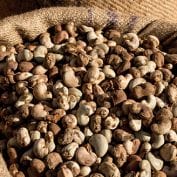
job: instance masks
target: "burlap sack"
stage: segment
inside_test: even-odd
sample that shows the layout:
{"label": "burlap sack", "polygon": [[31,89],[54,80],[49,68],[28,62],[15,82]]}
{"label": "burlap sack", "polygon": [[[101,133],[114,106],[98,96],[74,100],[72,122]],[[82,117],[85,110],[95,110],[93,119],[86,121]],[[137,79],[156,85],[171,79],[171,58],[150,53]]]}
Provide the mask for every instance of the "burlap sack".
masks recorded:
{"label": "burlap sack", "polygon": [[[14,6],[15,3],[11,6],[5,3],[6,1],[0,0],[0,4],[4,3],[4,9],[1,4],[0,12],[0,18],[7,17],[1,20],[0,21],[0,44],[13,45],[20,43],[25,39],[33,40],[41,33],[46,31],[50,27],[58,23],[65,23],[69,21],[74,21],[77,25],[84,24],[98,28],[106,26],[112,25],[118,29],[123,32],[138,32],[141,36],[149,34],[153,34],[157,36],[162,40],[166,40],[165,44],[169,43],[176,38],[177,26],[177,11],[176,13],[177,1],[175,0],[128,0],[84,0],[45,0],[45,3],[40,0],[33,0],[29,0],[30,4],[28,9],[28,5],[19,7],[17,4]],[[5,16],[19,14],[28,10],[36,9],[40,6],[48,6],[59,5],[69,5],[84,6],[86,7],[57,7],[45,8],[22,14],[9,17]],[[5,177],[10,176],[8,172],[4,162],[1,155],[0,158],[0,176]],[[12,3],[12,1],[8,0],[6,2]],[[19,2],[21,0],[13,0]],[[100,7],[101,9],[95,8]],[[38,1],[38,5],[36,2]]]}

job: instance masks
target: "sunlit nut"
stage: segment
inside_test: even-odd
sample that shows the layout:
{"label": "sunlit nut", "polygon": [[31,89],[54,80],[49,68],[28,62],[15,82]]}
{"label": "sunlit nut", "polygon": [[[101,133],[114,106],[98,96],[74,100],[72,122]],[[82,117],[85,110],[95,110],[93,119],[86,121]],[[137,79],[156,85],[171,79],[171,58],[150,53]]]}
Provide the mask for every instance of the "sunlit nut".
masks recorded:
{"label": "sunlit nut", "polygon": [[15,104],[16,109],[17,108],[22,106],[26,104],[29,104],[33,99],[33,95],[31,93],[27,93],[25,94],[20,96],[16,103]]}
{"label": "sunlit nut", "polygon": [[30,163],[31,168],[35,170],[38,174],[42,173],[45,169],[45,164],[42,160],[38,159],[34,158],[36,159],[33,159]]}
{"label": "sunlit nut", "polygon": [[139,99],[145,96],[154,95],[156,90],[154,89],[156,89],[154,85],[153,85],[149,82],[144,83],[146,84],[142,84],[137,86],[132,89],[132,93],[135,98]]}
{"label": "sunlit nut", "polygon": [[67,161],[63,164],[67,166],[67,169],[68,167],[71,171],[74,177],[79,175],[80,171],[80,167],[78,163],[74,161]]}
{"label": "sunlit nut", "polygon": [[149,73],[151,73],[155,71],[156,66],[155,62],[151,61],[148,61],[146,65],[138,67],[138,68],[140,71],[141,72],[141,76],[143,76]]}
{"label": "sunlit nut", "polygon": [[172,130],[176,131],[177,133],[177,118],[173,118],[172,121]]}
{"label": "sunlit nut", "polygon": [[131,140],[135,137],[133,135],[129,133],[122,129],[116,129],[115,131],[114,129],[113,135],[113,139],[114,137],[115,141],[122,141]]}
{"label": "sunlit nut", "polygon": [[146,142],[145,142],[143,143],[142,143],[141,147],[139,153],[140,151],[140,155],[144,156],[146,154],[148,154],[146,153],[151,151],[151,147],[152,147],[150,143]]}
{"label": "sunlit nut", "polygon": [[15,177],[25,177],[25,175],[22,171],[18,171],[15,175]]}
{"label": "sunlit nut", "polygon": [[150,79],[153,81],[157,82],[161,82],[163,79],[163,74],[160,70],[156,70],[150,74]]}
{"label": "sunlit nut", "polygon": [[141,143],[139,139],[135,139],[132,141],[128,140],[123,143],[124,146],[128,154],[136,154],[139,149]]}
{"label": "sunlit nut", "polygon": [[74,95],[68,95],[68,99],[69,109],[73,109],[76,105],[78,102],[78,98]]}
{"label": "sunlit nut", "polygon": [[18,130],[16,140],[17,138],[17,142],[21,147],[25,147],[29,145],[31,141],[29,133],[27,128],[23,127]]}
{"label": "sunlit nut", "polygon": [[89,68],[88,68],[87,72],[84,78],[85,82],[86,82],[90,83],[95,84],[96,80],[98,80],[100,73],[99,68],[97,66],[93,66]]}
{"label": "sunlit nut", "polygon": [[83,94],[79,89],[75,88],[69,88],[68,93],[68,95],[72,95],[76,97],[77,101],[78,102],[82,96]]}
{"label": "sunlit nut", "polygon": [[20,62],[18,66],[18,69],[22,72],[28,72],[32,70],[34,66],[33,65],[31,62],[22,61],[24,62]]}
{"label": "sunlit nut", "polygon": [[129,122],[129,124],[130,128],[134,131],[138,131],[141,130],[142,122],[142,120],[138,119],[131,119]]}
{"label": "sunlit nut", "polygon": [[69,144],[62,148],[62,157],[67,160],[71,160],[74,156],[76,151],[79,146],[77,143],[73,142]]}
{"label": "sunlit nut", "polygon": [[139,46],[139,39],[137,34],[133,33],[128,33],[124,35],[123,34],[124,41],[125,39],[125,44],[126,44],[130,51],[132,51],[138,48]]}
{"label": "sunlit nut", "polygon": [[152,168],[156,170],[157,170],[157,171],[162,169],[164,163],[163,160],[160,159],[156,157],[150,152],[148,152],[146,156],[147,159],[150,163]]}
{"label": "sunlit nut", "polygon": [[98,157],[102,157],[107,153],[108,149],[108,142],[106,138],[107,137],[105,137],[101,134],[94,134],[89,140],[89,142],[93,147],[95,151],[95,153],[96,153]]}
{"label": "sunlit nut", "polygon": [[36,139],[37,140],[41,138],[41,133],[37,130],[33,130],[35,131],[30,131],[30,135],[32,143],[33,141],[34,143]]}
{"label": "sunlit nut", "polygon": [[166,161],[170,161],[175,160],[177,153],[177,148],[173,145],[170,143],[166,143],[168,144],[164,144],[160,150],[160,154],[162,158]]}
{"label": "sunlit nut", "polygon": [[143,78],[137,78],[132,80],[131,80],[129,84],[129,89],[131,90],[135,87],[139,85],[147,83],[145,82],[147,81]]}
{"label": "sunlit nut", "polygon": [[85,127],[84,130],[84,134],[86,138],[90,137],[94,134],[93,133],[89,127]]}
{"label": "sunlit nut", "polygon": [[68,22],[65,27],[66,30],[72,37],[76,37],[77,35],[76,31],[76,27],[74,23],[75,22]]}
{"label": "sunlit nut", "polygon": [[89,175],[91,171],[91,168],[87,166],[82,166],[80,170],[80,175],[84,177]]}
{"label": "sunlit nut", "polygon": [[111,142],[112,138],[112,131],[109,129],[103,129],[101,132],[101,134],[103,134],[107,140],[109,144]]}
{"label": "sunlit nut", "polygon": [[44,111],[44,106],[40,103],[35,105],[34,105],[31,110],[31,115],[35,118],[33,119],[40,120],[44,120],[48,114],[48,113],[45,109]]}
{"label": "sunlit nut", "polygon": [[115,78],[116,85],[118,86],[118,89],[124,89],[122,90],[126,89],[129,83],[133,78],[134,77],[130,74],[126,74],[125,76],[121,75],[119,75],[119,76]]}
{"label": "sunlit nut", "polygon": [[120,122],[118,117],[113,116],[109,116],[105,118],[104,121],[104,127],[107,129],[111,129],[112,130],[116,129],[119,123]]}
{"label": "sunlit nut", "polygon": [[127,96],[126,93],[122,90],[116,90],[112,92],[112,96],[111,96],[114,106],[123,102],[123,101],[127,100]]}
{"label": "sunlit nut", "polygon": [[33,87],[37,84],[40,83],[47,83],[48,81],[48,77],[45,75],[34,75],[28,79],[29,84]]}
{"label": "sunlit nut", "polygon": [[147,100],[142,100],[141,103],[151,108],[152,110],[155,109],[157,101],[156,102],[156,97],[153,95],[149,95],[147,98]]}
{"label": "sunlit nut", "polygon": [[171,120],[173,116],[173,115],[170,109],[166,108],[163,108],[159,110],[156,115],[155,120],[158,122],[151,125],[151,129],[154,133],[159,134],[164,134],[168,133],[171,128],[172,124]]}
{"label": "sunlit nut", "polygon": [[115,78],[116,77],[116,73],[115,72],[111,67],[111,65],[106,65],[103,67],[103,71],[106,77],[109,78]]}
{"label": "sunlit nut", "polygon": [[156,102],[158,107],[162,108],[166,106],[164,105],[166,105],[164,101],[158,97],[156,97]]}
{"label": "sunlit nut", "polygon": [[49,169],[55,169],[59,164],[63,162],[62,158],[59,153],[55,152],[52,152],[48,154],[45,159],[46,163],[46,165],[47,165]]}
{"label": "sunlit nut", "polygon": [[148,160],[143,160],[139,163],[140,171],[140,175],[138,176],[143,177],[151,177],[151,168],[150,164]]}
{"label": "sunlit nut", "polygon": [[24,49],[24,50],[19,53],[18,52],[17,59],[19,62],[22,61],[31,61],[33,58],[33,54],[30,50],[26,49]]}
{"label": "sunlit nut", "polygon": [[65,40],[69,39],[69,35],[68,35],[67,31],[59,31],[61,32],[57,32],[53,38],[54,44],[58,44]]}
{"label": "sunlit nut", "polygon": [[165,142],[164,137],[163,135],[159,135],[153,134],[152,139],[152,147],[153,149],[157,149],[161,147],[164,143]]}
{"label": "sunlit nut", "polygon": [[71,114],[69,114],[65,115],[62,119],[62,123],[63,127],[68,128],[75,128],[77,125],[77,119],[75,115]]}
{"label": "sunlit nut", "polygon": [[146,39],[144,41],[144,46],[148,49],[153,49],[158,47],[160,42],[158,38],[157,37],[152,35],[148,35]]}
{"label": "sunlit nut", "polygon": [[168,142],[177,142],[177,134],[174,130],[170,130],[169,132],[165,134],[165,140]]}
{"label": "sunlit nut", "polygon": [[96,109],[96,114],[102,117],[102,118],[106,118],[107,117],[109,113],[109,109],[105,107],[100,107]]}
{"label": "sunlit nut", "polygon": [[33,74],[29,72],[19,72],[21,73],[16,73],[15,78],[17,81],[22,81],[27,79],[31,77],[32,75],[33,77]]}
{"label": "sunlit nut", "polygon": [[80,145],[81,144],[83,143],[85,139],[85,135],[84,134],[81,130],[77,129],[74,129],[73,140],[75,142]]}
{"label": "sunlit nut", "polygon": [[42,33],[39,38],[40,43],[42,44],[40,45],[43,45],[48,48],[52,48],[54,45],[51,40],[50,35],[50,34],[46,32],[47,33]]}
{"label": "sunlit nut", "polygon": [[122,167],[127,160],[127,154],[126,150],[122,144],[118,144],[118,145],[110,147],[110,152],[114,158],[115,160],[115,162],[118,167]]}
{"label": "sunlit nut", "polygon": [[74,70],[73,71],[72,67],[66,65],[64,66],[63,67],[63,80],[64,84],[68,87],[76,87],[80,86],[80,80],[78,76],[76,76]]}
{"label": "sunlit nut", "polygon": [[61,130],[60,126],[58,124],[54,123],[53,124],[52,122],[48,124],[48,130],[53,132],[54,136],[58,135],[58,134]]}
{"label": "sunlit nut", "polygon": [[62,95],[61,95],[57,97],[56,102],[57,106],[60,108],[65,110],[69,110],[70,109],[68,101],[68,96]]}
{"label": "sunlit nut", "polygon": [[59,170],[57,173],[57,177],[73,177],[72,171],[68,168],[67,167],[66,165],[63,165]]}
{"label": "sunlit nut", "polygon": [[38,100],[42,100],[51,99],[52,97],[52,93],[47,90],[47,85],[44,83],[39,83],[35,85],[33,89],[33,93],[34,97]]}
{"label": "sunlit nut", "polygon": [[34,51],[34,58],[38,63],[42,63],[44,60],[47,53],[48,52],[46,47],[42,45],[38,46],[37,46]]}
{"label": "sunlit nut", "polygon": [[120,177],[120,172],[118,168],[114,163],[110,162],[105,162],[101,163],[99,167],[99,171],[106,177]]}
{"label": "sunlit nut", "polygon": [[32,72],[34,75],[42,75],[46,73],[47,71],[48,70],[41,65],[36,65],[38,66],[35,66]]}
{"label": "sunlit nut", "polygon": [[134,64],[137,68],[139,66],[146,65],[147,64],[148,58],[145,56],[136,56],[133,60]]}
{"label": "sunlit nut", "polygon": [[75,156],[76,158],[76,160],[79,164],[87,166],[91,166],[95,163],[97,158],[96,154],[92,152],[90,148],[80,147],[77,149]]}
{"label": "sunlit nut", "polygon": [[47,129],[48,123],[45,121],[40,121],[37,125],[36,129],[41,133],[47,133]]}
{"label": "sunlit nut", "polygon": [[151,139],[151,135],[147,132],[140,130],[140,131],[135,133],[136,138],[140,139],[140,141],[145,141],[149,142]]}
{"label": "sunlit nut", "polygon": [[41,138],[39,139],[34,142],[33,149],[33,153],[34,153],[36,157],[41,158],[43,158],[48,155],[49,151],[47,147],[46,146],[46,142],[44,138]]}
{"label": "sunlit nut", "polygon": [[90,119],[90,126],[91,130],[95,133],[97,133],[101,131],[101,124],[102,120],[100,119],[102,119],[100,115],[93,115]]}
{"label": "sunlit nut", "polygon": [[74,130],[70,128],[67,128],[65,129],[63,134],[60,134],[59,138],[58,136],[58,143],[62,145],[66,145],[71,143],[73,141],[74,135]]}
{"label": "sunlit nut", "polygon": [[54,53],[48,53],[45,58],[43,65],[48,69],[51,69],[55,66],[56,62],[56,57]]}
{"label": "sunlit nut", "polygon": [[162,171],[155,171],[152,176],[153,177],[167,177],[166,173],[165,173]]}

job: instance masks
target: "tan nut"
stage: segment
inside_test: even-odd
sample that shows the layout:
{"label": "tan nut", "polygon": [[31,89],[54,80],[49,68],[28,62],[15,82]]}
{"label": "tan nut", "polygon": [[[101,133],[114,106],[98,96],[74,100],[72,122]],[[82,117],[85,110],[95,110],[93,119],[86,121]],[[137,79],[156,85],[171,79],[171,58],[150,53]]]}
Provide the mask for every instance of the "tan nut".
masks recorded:
{"label": "tan nut", "polygon": [[123,36],[123,37],[127,46],[128,46],[129,50],[132,51],[138,48],[139,46],[139,39],[137,34],[133,33],[128,33],[124,35]]}
{"label": "tan nut", "polygon": [[78,163],[82,165],[91,166],[96,162],[96,158],[97,158],[96,154],[91,151],[90,149],[86,149],[85,147],[79,147],[76,152],[75,156]]}
{"label": "tan nut", "polygon": [[31,141],[29,133],[27,128],[23,127],[18,130],[16,139],[18,144],[22,147],[25,147],[29,145]]}
{"label": "tan nut", "polygon": [[33,93],[34,97],[38,100],[42,100],[51,99],[52,97],[52,93],[47,90],[47,85],[44,83],[39,83],[35,85],[33,89]]}
{"label": "tan nut", "polygon": [[63,165],[57,173],[57,177],[73,177],[72,171],[68,168],[65,166],[67,165]]}

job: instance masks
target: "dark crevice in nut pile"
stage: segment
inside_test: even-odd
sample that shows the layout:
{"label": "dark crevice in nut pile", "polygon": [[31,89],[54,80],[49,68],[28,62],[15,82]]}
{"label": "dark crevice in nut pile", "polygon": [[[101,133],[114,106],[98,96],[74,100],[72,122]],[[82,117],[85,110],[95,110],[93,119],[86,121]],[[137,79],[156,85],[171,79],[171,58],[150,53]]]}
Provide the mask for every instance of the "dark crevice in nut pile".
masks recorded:
{"label": "dark crevice in nut pile", "polygon": [[9,170],[13,177],[87,177],[177,177],[177,78],[175,69],[177,62],[177,54],[168,54],[159,50],[159,40],[154,36],[150,35],[141,40],[135,33],[120,34],[116,29],[105,29],[99,30],[83,25],[78,28],[71,22],[64,25],[58,25],[49,32],[43,33],[34,42],[22,44],[9,48],[0,45],[0,148],[8,165]]}

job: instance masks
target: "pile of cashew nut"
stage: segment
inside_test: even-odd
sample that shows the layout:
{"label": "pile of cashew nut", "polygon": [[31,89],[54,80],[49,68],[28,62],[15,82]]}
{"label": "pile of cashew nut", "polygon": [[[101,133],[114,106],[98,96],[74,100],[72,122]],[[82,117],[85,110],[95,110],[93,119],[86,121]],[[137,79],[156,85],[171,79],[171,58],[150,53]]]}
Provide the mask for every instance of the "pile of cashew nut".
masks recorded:
{"label": "pile of cashew nut", "polygon": [[162,52],[158,38],[152,35],[142,38],[134,33],[122,34],[115,29],[96,29],[83,25],[76,27],[73,21],[63,25],[58,25],[38,37],[35,41],[17,45],[12,47],[0,46],[0,147],[12,177],[177,177],[177,77],[175,69],[177,65],[177,54]]}

